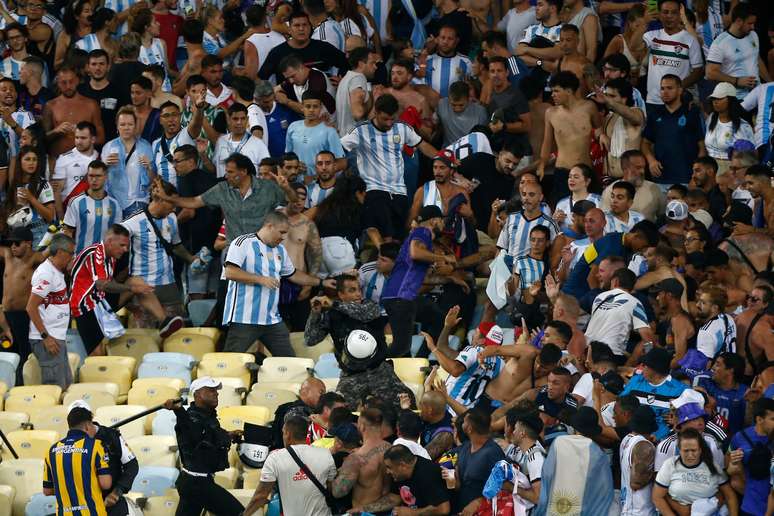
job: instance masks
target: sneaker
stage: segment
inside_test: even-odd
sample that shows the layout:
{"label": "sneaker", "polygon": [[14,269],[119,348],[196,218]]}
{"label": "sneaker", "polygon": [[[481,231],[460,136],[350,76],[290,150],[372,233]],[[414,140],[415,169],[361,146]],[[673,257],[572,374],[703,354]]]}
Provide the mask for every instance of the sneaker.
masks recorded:
{"label": "sneaker", "polygon": [[183,318],[179,316],[169,317],[164,320],[159,328],[159,333],[161,338],[164,339],[168,337],[180,329],[184,327],[184,322]]}

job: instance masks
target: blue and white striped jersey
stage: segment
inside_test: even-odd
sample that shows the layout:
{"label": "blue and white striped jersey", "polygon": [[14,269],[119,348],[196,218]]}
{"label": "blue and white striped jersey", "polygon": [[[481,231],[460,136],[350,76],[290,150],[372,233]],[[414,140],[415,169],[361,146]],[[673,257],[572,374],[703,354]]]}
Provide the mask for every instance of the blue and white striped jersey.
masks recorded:
{"label": "blue and white striped jersey", "polygon": [[159,38],[152,38],[151,47],[147,48],[141,45],[138,61],[147,65],[154,64],[158,64],[163,66],[165,70],[165,78],[162,84],[162,90],[166,92],[171,92],[172,86],[168,74],[168,67],[165,49],[163,45],[163,41]]}
{"label": "blue and white striped jersey", "polygon": [[109,196],[99,200],[90,197],[85,192],[70,200],[64,216],[64,224],[74,229],[75,248],[76,254],[80,253],[84,248],[101,241],[111,225],[120,221],[122,211],[117,201]]}
{"label": "blue and white striped jersey", "polygon": [[[119,14],[127,10],[135,4],[138,0],[105,0],[104,7],[111,9]],[[121,36],[129,32],[128,21],[126,21],[116,28],[115,36]]]}
{"label": "blue and white striped jersey", "polygon": [[[226,295],[223,320],[224,324],[235,323],[258,325],[271,325],[283,321],[278,311],[279,301],[279,289],[269,289],[257,284],[253,285],[229,280]],[[255,234],[246,234],[237,238],[230,244],[225,262],[238,267],[247,272],[276,279],[293,275],[296,270],[283,244],[271,247],[262,242]]]}
{"label": "blue and white striped jersey", "polygon": [[529,288],[536,281],[543,281],[545,270],[545,261],[536,259],[530,256],[524,256],[514,261],[512,272],[519,275],[520,279],[519,289],[524,289]]}
{"label": "blue and white striped jersey", "polygon": [[378,30],[382,41],[388,41],[389,37],[387,29],[387,24],[390,8],[390,4],[391,0],[358,0],[358,4],[365,6],[374,19],[377,29]]}
{"label": "blue and white striped jersey", "polygon": [[[0,118],[0,137],[3,137],[9,144],[10,156],[14,156],[17,155],[20,149],[20,143],[19,138],[16,132],[8,126],[4,119]],[[36,122],[33,114],[20,108],[11,114],[12,119],[23,129],[28,127]]]}
{"label": "blue and white striped jersey", "polygon": [[[202,46],[203,50],[208,54],[216,55],[219,51],[227,46],[227,44],[221,33],[214,36],[210,35],[208,32],[204,31],[203,35]],[[233,62],[233,55],[225,58],[224,61],[224,67],[230,67]]]}
{"label": "blue and white striped jersey", "polygon": [[525,217],[522,210],[509,215],[502,229],[497,242],[498,247],[506,250],[507,254],[515,258],[519,258],[528,254],[530,250],[529,233],[533,227],[540,225],[545,226],[549,229],[551,242],[559,232],[557,225],[548,215],[542,213],[537,217],[530,220]]}
{"label": "blue and white striped jersey", "polygon": [[423,206],[433,205],[443,210],[443,203],[441,194],[437,187],[435,179],[427,182],[423,186]]}
{"label": "blue and white striped jersey", "polygon": [[[358,272],[363,298],[373,301],[381,306],[381,296],[384,285],[387,279],[385,275],[378,271],[376,266],[377,262],[373,261],[365,263],[361,266]],[[387,316],[386,311],[382,308],[382,315]]]}
{"label": "blue and white striped jersey", "polygon": [[421,143],[422,139],[411,127],[402,122],[396,121],[392,127],[386,131],[379,130],[370,122],[363,122],[359,124],[347,135],[341,138],[341,143],[344,149],[356,152],[357,163],[360,174],[367,186],[367,191],[376,190],[388,192],[394,194],[406,195],[406,188],[404,180],[404,166],[402,154],[403,145],[414,147]]}
{"label": "blue and white striped jersey", "polygon": [[732,317],[724,313],[717,315],[702,325],[697,334],[696,349],[709,358],[712,359],[722,352],[736,352],[736,338],[737,332],[735,322]]}
{"label": "blue and white striped jersey", "polygon": [[469,58],[462,54],[458,54],[451,57],[444,57],[437,54],[432,54],[427,59],[427,66],[425,79],[425,83],[434,90],[439,93],[441,98],[447,98],[449,87],[452,83],[463,80],[470,74],[472,68],[472,64]]}
{"label": "blue and white striped jersey", "polygon": [[644,220],[644,216],[638,212],[629,209],[628,213],[629,217],[627,223],[618,218],[610,211],[605,211],[606,219],[606,224],[604,232],[605,234],[613,232],[628,233],[636,223]]}
{"label": "blue and white striped jersey", "polygon": [[177,187],[177,177],[174,165],[173,155],[176,149],[181,146],[186,144],[196,146],[195,141],[190,135],[186,127],[183,127],[175,136],[170,139],[166,139],[167,147],[170,154],[165,154],[162,144],[163,135],[154,141],[152,145],[153,158],[152,163],[155,174],[160,175],[162,179],[169,182]]}
{"label": "blue and white striped jersey", "polygon": [[336,21],[330,18],[326,18],[321,24],[314,28],[310,38],[326,42],[337,48],[340,52],[345,52],[345,41],[346,37],[340,24]]}
{"label": "blue and white striped jersey", "polygon": [[318,205],[330,195],[333,191],[334,187],[326,188],[328,189],[322,188],[318,182],[314,181],[306,186],[307,194],[304,208],[309,209]]}
{"label": "blue and white striped jersey", "polygon": [[[562,211],[566,216],[560,226],[561,231],[566,231],[570,226],[572,222],[572,208],[575,203],[580,201],[578,200],[573,201],[572,196],[568,196],[558,201],[554,211]],[[594,203],[596,207],[599,207],[601,202],[601,198],[599,194],[589,193],[586,199],[584,199]]]}
{"label": "blue and white striped jersey", "polygon": [[451,397],[466,407],[472,406],[484,392],[488,383],[499,374],[504,364],[501,357],[487,357],[482,364],[478,359],[479,353],[485,348],[481,346],[467,346],[457,356],[455,360],[463,364],[466,369],[460,376],[456,377],[449,375],[446,381],[446,387]]}
{"label": "blue and white striped jersey", "polygon": [[482,132],[473,132],[458,139],[446,147],[446,148],[454,153],[458,161],[462,161],[469,156],[475,153],[486,153],[494,155],[489,139]]}
{"label": "blue and white striped jersey", "polygon": [[102,48],[98,38],[95,33],[90,33],[85,36],[79,40],[75,44],[76,48],[86,51],[87,53]]}
{"label": "blue and white striped jersey", "polygon": [[[24,63],[23,61],[19,61],[10,56],[0,63],[0,74],[4,77],[11,78],[16,81],[20,81],[20,72]],[[43,73],[41,77],[41,82],[43,87],[49,87],[49,70],[48,66],[44,61],[43,66],[44,66]]]}
{"label": "blue and white striped jersey", "polygon": [[751,92],[747,94],[742,102],[743,109],[751,111],[757,107],[757,112],[755,128],[755,143],[756,147],[760,147],[770,140],[774,123],[774,81],[757,85]]}
{"label": "blue and white striped jersey", "polygon": [[541,22],[530,26],[525,29],[524,36],[520,42],[529,44],[535,36],[540,36],[545,38],[556,44],[559,42],[562,23],[549,27],[544,26]]}
{"label": "blue and white striped jersey", "polygon": [[124,220],[121,224],[130,231],[130,275],[140,277],[149,285],[154,286],[167,285],[175,282],[172,258],[168,255],[163,245],[159,240],[150,224],[155,224],[163,238],[173,246],[181,243],[176,215],[171,212],[166,218],[149,220],[144,210],[135,213]]}

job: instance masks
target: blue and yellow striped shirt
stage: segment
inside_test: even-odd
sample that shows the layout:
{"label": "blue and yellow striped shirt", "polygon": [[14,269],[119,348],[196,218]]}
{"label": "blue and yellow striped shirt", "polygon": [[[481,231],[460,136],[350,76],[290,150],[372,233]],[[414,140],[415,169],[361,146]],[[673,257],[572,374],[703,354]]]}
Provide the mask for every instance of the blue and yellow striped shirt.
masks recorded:
{"label": "blue and yellow striped shirt", "polygon": [[54,488],[57,501],[57,516],[106,516],[106,511],[97,475],[109,474],[108,458],[100,440],[89,437],[83,430],[71,429],[65,437],[52,446],[45,460],[43,488]]}

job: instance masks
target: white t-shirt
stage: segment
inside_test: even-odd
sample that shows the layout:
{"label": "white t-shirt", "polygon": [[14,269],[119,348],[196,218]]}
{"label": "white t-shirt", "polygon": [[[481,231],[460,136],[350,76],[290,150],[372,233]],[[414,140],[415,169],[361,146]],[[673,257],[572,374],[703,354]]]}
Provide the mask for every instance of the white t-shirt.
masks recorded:
{"label": "white t-shirt", "polygon": [[248,130],[251,131],[257,127],[262,127],[262,135],[261,140],[268,148],[269,140],[269,136],[265,113],[263,111],[257,104],[253,103],[248,106]]}
{"label": "white t-shirt", "polygon": [[729,159],[728,151],[737,140],[747,140],[751,142],[754,140],[753,129],[747,121],[741,120],[738,129],[734,133],[733,125],[730,121],[725,123],[718,121],[714,128],[710,130],[710,118],[707,119],[705,137],[704,141],[707,152],[712,158],[725,160]]}
{"label": "white t-shirt", "polygon": [[723,472],[714,475],[710,472],[706,464],[702,462],[694,467],[686,467],[679,456],[666,461],[657,473],[656,484],[668,489],[668,494],[677,502],[684,505],[689,505],[700,498],[710,498],[716,494],[719,486],[729,481]]}
{"label": "white t-shirt", "polygon": [[[260,482],[278,482],[283,511],[287,515],[316,515],[324,516],[332,515],[324,497],[314,484],[306,475],[290,455],[287,450],[283,448],[270,453],[262,468]],[[292,447],[302,462],[306,464],[310,471],[323,486],[336,477],[337,471],[330,450],[308,445],[293,445]]]}
{"label": "white t-shirt", "polygon": [[608,345],[615,355],[624,355],[630,332],[649,326],[644,307],[640,301],[630,294],[620,289],[613,289],[601,293],[594,299],[591,316],[585,335],[589,341],[600,341]]}
{"label": "white t-shirt", "polygon": [[509,52],[515,52],[517,46],[524,36],[526,28],[537,23],[534,6],[529,6],[526,10],[519,12],[514,8],[509,10],[498,24],[497,29],[501,31],[505,31],[507,36],[507,44]]}
{"label": "white t-shirt", "polygon": [[580,396],[584,398],[583,406],[592,407],[594,406],[593,399],[593,390],[594,380],[591,373],[585,373],[580,377],[571,394]]}
{"label": "white t-shirt", "polygon": [[88,166],[90,162],[99,158],[98,152],[94,149],[91,154],[83,154],[74,147],[71,151],[61,154],[56,161],[54,171],[51,177],[52,180],[63,180],[64,184],[62,192],[62,199],[66,198],[77,184],[86,177]]}
{"label": "white t-shirt", "polygon": [[768,141],[771,136],[774,117],[774,82],[768,82],[770,83],[760,84],[747,94],[742,102],[742,106],[745,110],[750,111],[757,108],[756,124],[755,129],[755,146],[759,147]]}
{"label": "white t-shirt", "polygon": [[226,165],[225,161],[232,153],[239,153],[245,155],[252,161],[257,172],[261,160],[270,157],[268,150],[266,146],[261,139],[256,138],[247,131],[240,141],[233,141],[231,133],[228,133],[219,137],[215,146],[214,161],[216,168],[218,179],[225,176]]}
{"label": "white t-shirt", "polygon": [[393,443],[393,445],[402,445],[409,449],[415,456],[419,456],[427,459],[432,460],[429,455],[425,448],[417,442],[402,438],[398,437]]}
{"label": "white t-shirt", "polygon": [[266,33],[254,33],[245,41],[249,43],[256,49],[258,57],[258,67],[262,66],[271,50],[275,47],[285,42],[285,38],[279,33],[274,31],[270,31]]}
{"label": "white t-shirt", "polygon": [[648,61],[647,95],[646,99],[647,103],[663,105],[660,95],[660,82],[662,77],[667,74],[673,74],[684,80],[693,69],[700,68],[703,64],[700,44],[696,38],[684,30],[670,35],[663,29],[647,31],[642,37],[649,50]]}
{"label": "white t-shirt", "polygon": [[[64,274],[59,270],[47,259],[37,267],[31,278],[31,294],[43,298],[43,302],[37,307],[47,333],[56,340],[65,340],[70,316],[68,292]],[[41,336],[34,324],[30,321],[29,339],[34,340],[40,340]]]}
{"label": "white t-shirt", "polygon": [[[757,33],[752,31],[742,38],[736,37],[727,31],[722,33],[712,42],[707,57],[707,63],[720,64],[721,72],[734,77],[752,77],[759,78],[758,60],[759,56],[759,42]],[[742,88],[737,88],[737,98],[741,100],[745,97],[749,90]]]}

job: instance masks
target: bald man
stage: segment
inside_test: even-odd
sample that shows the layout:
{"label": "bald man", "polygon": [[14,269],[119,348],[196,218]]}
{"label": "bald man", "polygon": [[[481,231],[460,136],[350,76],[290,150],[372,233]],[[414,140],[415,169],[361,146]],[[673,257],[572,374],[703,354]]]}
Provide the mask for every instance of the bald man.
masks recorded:
{"label": "bald man", "polygon": [[420,443],[428,453],[431,459],[435,461],[454,446],[451,412],[448,411],[445,397],[437,391],[430,390],[425,392],[419,404],[420,416],[423,422],[423,427],[420,436]]}
{"label": "bald man", "polygon": [[299,415],[307,418],[315,411],[319,404],[320,397],[326,392],[326,387],[322,381],[311,376],[302,383],[299,393],[299,399],[295,401],[282,404],[278,406],[275,412],[275,418],[272,426],[273,442],[272,449],[278,449],[284,447],[282,435],[282,429],[287,418],[293,415]]}

